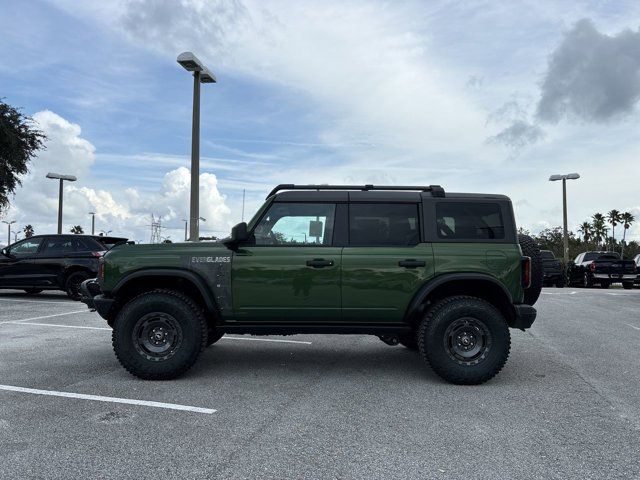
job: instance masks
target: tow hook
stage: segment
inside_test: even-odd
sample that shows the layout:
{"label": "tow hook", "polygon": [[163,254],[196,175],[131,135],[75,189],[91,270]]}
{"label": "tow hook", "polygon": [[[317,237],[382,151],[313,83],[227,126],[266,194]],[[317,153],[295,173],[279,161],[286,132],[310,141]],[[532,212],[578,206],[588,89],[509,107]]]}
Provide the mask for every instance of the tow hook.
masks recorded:
{"label": "tow hook", "polygon": [[399,341],[399,337],[396,335],[384,334],[386,335],[380,335],[379,338],[385,343],[391,346],[395,346],[398,345]]}

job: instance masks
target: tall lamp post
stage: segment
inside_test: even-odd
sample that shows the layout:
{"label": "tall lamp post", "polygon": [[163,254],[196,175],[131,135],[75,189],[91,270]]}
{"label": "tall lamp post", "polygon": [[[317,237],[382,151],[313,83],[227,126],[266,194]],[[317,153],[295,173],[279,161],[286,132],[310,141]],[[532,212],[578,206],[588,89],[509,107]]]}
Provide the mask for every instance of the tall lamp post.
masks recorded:
{"label": "tall lamp post", "polygon": [[15,220],[10,222],[6,221],[3,221],[1,222],[7,224],[8,232],[7,242],[7,246],[9,246],[11,243],[11,225],[15,223],[16,222]]}
{"label": "tall lamp post", "polygon": [[49,172],[46,176],[46,178],[59,180],[59,197],[58,220],[58,229],[57,233],[60,234],[62,233],[62,226],[63,204],[63,182],[68,181],[73,182],[77,180],[76,176],[68,175],[63,175]]}
{"label": "tall lamp post", "polygon": [[93,212],[89,212],[89,213],[92,217],[91,230],[91,235],[95,235],[95,212],[91,211]]}
{"label": "tall lamp post", "polygon": [[192,129],[191,181],[190,202],[190,241],[198,241],[199,237],[198,221],[199,215],[199,162],[200,156],[199,152],[200,140],[200,83],[216,83],[216,79],[213,73],[207,68],[202,63],[192,52],[183,52],[177,58],[177,62],[188,71],[193,72],[194,81],[193,100]]}
{"label": "tall lamp post", "polygon": [[564,262],[566,266],[569,260],[569,256],[567,216],[567,207],[566,184],[566,180],[575,180],[580,178],[580,175],[577,173],[569,173],[571,174],[557,175],[552,175],[549,177],[549,181],[557,181],[562,180],[563,200],[563,240]]}
{"label": "tall lamp post", "polygon": [[188,236],[188,220],[186,219],[182,219],[183,222],[185,222],[184,229],[184,241],[187,242]]}

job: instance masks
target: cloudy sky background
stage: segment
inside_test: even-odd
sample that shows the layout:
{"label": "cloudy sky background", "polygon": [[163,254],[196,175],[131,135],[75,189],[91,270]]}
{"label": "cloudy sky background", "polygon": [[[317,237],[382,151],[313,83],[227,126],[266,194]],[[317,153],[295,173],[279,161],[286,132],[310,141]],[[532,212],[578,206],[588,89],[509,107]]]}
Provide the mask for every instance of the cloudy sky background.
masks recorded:
{"label": "cloudy sky background", "polygon": [[492,2],[224,1],[0,1],[0,96],[33,117],[49,137],[47,150],[36,159],[4,218],[34,225],[37,233],[56,231],[57,183],[43,178],[47,171],[78,175],[79,181],[65,188],[64,230],[76,224],[90,229],[89,210],[98,211],[96,228],[148,242],[150,213],[163,216],[166,236],[180,241],[188,211],[192,79],[174,60],[180,51],[193,50],[216,74],[220,83],[202,87],[201,214],[207,219],[201,233],[222,236],[241,218],[242,190],[246,189],[246,219],[256,210],[269,190],[277,183],[442,184],[446,190],[504,193],[513,199],[519,225],[534,231],[561,224],[561,184],[547,181],[549,174],[579,172],[583,178],[569,183],[570,227],[574,229],[596,211],[632,211],[639,220],[627,237],[640,241],[640,4],[636,1],[559,2],[549,1]]}

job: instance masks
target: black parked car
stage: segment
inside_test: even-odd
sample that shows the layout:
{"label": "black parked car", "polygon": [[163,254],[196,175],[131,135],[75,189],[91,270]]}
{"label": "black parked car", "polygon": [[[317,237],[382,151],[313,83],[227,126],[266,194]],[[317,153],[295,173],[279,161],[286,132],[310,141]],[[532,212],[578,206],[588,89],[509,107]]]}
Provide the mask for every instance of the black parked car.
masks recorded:
{"label": "black parked car", "polygon": [[556,258],[551,250],[542,250],[540,251],[543,267],[543,284],[546,286],[550,286],[554,285],[559,288],[563,288],[566,283],[566,278],[564,269],[561,261]]}
{"label": "black parked car", "polygon": [[590,251],[579,254],[574,261],[570,263],[568,272],[570,283],[588,288],[593,287],[596,283],[602,288],[608,288],[612,283],[621,282],[625,289],[631,289],[635,280],[637,275],[635,262],[631,260],[622,260],[617,252],[599,251]]}
{"label": "black parked car", "polygon": [[21,289],[30,294],[39,293],[44,290],[65,290],[69,297],[75,300],[80,300],[79,285],[86,279],[96,277],[98,272],[98,260],[103,253],[115,245],[128,240],[124,238],[83,235],[39,235],[22,240],[2,249],[0,257],[0,289]]}

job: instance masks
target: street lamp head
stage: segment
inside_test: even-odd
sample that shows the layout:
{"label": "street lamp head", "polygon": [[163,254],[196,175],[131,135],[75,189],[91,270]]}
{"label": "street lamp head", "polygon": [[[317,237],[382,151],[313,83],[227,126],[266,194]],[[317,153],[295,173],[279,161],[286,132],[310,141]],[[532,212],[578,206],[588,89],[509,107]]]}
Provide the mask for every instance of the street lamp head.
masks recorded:
{"label": "street lamp head", "polygon": [[205,67],[201,72],[200,75],[200,79],[201,83],[216,83],[217,81],[215,76],[209,69]]}
{"label": "street lamp head", "polygon": [[567,177],[565,178],[570,179],[579,179],[580,177],[581,176],[577,173],[571,173],[565,176]]}
{"label": "street lamp head", "polygon": [[549,177],[549,181],[556,181],[564,179],[562,175],[552,175]]}
{"label": "street lamp head", "polygon": [[177,62],[184,68],[188,71],[200,71],[204,70],[204,66],[196,56],[191,52],[184,52],[177,56]]}
{"label": "street lamp head", "polygon": [[2,223],[4,223],[8,225],[10,225],[14,223],[16,223],[15,219],[14,221],[9,221],[11,222],[6,221],[2,221]]}
{"label": "street lamp head", "polygon": [[206,222],[206,219],[202,217],[199,217],[198,219],[204,222]]}
{"label": "street lamp head", "polygon": [[561,175],[552,175],[549,177],[549,181],[568,180],[572,180],[581,178],[579,177],[581,176],[577,173],[569,173],[571,174]]}
{"label": "street lamp head", "polygon": [[49,172],[46,176],[46,178],[52,179],[56,179],[68,181],[75,181],[78,179],[74,176],[70,175],[63,175],[55,173]]}

